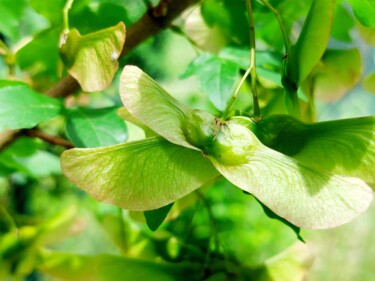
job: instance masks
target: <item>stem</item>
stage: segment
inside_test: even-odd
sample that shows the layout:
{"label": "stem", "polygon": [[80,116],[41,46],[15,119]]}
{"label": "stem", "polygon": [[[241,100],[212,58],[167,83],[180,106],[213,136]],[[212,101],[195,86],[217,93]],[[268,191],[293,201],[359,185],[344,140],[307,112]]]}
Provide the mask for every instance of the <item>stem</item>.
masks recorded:
{"label": "stem", "polygon": [[291,43],[286,31],[285,27],[281,18],[277,10],[266,0],[261,0],[264,5],[273,13],[277,20],[283,37],[285,50],[286,54],[286,58],[289,53],[289,48],[290,50]]}
{"label": "stem", "polygon": [[208,201],[204,195],[198,190],[196,190],[196,192],[198,196],[201,200],[204,205],[205,209],[206,208],[208,216],[210,221],[212,234],[214,236],[215,250],[218,252],[220,248],[220,240],[218,236],[218,233],[216,224],[215,219],[213,214],[212,209]]}
{"label": "stem", "polygon": [[29,130],[24,130],[24,132],[27,136],[31,137],[35,137],[40,139],[51,144],[61,146],[69,149],[74,147],[72,143],[65,139],[64,139],[57,137],[48,135],[44,133],[44,132],[37,129],[27,129]]}
{"label": "stem", "polygon": [[121,242],[120,240],[121,245],[121,249],[123,253],[123,254],[127,254],[128,250],[127,244],[125,238],[125,233],[124,229],[125,227],[123,215],[123,211],[122,208],[118,207],[118,221],[120,226],[119,233],[120,231],[120,236]]}
{"label": "stem", "polygon": [[253,95],[254,113],[254,118],[259,118],[261,114],[260,115],[260,110],[257,91],[257,87],[256,85],[257,81],[256,64],[256,49],[255,32],[255,28],[252,9],[251,0],[246,0],[246,5],[248,13],[249,24],[250,28],[250,63],[251,87]]}
{"label": "stem", "polygon": [[65,7],[64,5],[63,13],[64,29],[65,32],[68,32],[69,30],[69,20],[68,15],[69,11],[71,8],[74,1],[75,0],[67,0]]}
{"label": "stem", "polygon": [[256,53],[255,32],[255,28],[252,9],[251,0],[246,0],[246,5],[248,13],[249,24],[250,30],[250,65],[241,80],[236,89],[223,114],[223,119],[226,119],[231,108],[238,95],[240,89],[247,78],[250,74],[251,80],[251,88],[253,96],[253,100],[254,108],[253,116],[256,120],[261,116],[258,98],[257,89],[256,82],[257,84],[256,63]]}

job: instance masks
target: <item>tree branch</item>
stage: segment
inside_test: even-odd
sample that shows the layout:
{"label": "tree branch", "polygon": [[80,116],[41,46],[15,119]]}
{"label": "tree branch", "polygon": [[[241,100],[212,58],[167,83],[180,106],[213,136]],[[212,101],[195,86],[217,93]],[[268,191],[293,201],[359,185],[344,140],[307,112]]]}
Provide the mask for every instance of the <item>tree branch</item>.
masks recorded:
{"label": "tree branch", "polygon": [[[121,58],[127,54],[141,43],[150,37],[155,35],[169,26],[175,18],[177,18],[182,12],[195,3],[199,2],[199,0],[161,0],[159,6],[150,10],[138,21],[131,26],[127,31],[125,44],[122,52],[120,56]],[[71,76],[67,75],[49,89],[44,93],[48,96],[57,98],[61,97],[65,97],[71,94],[79,88],[78,82]],[[0,133],[0,151],[2,150],[22,134],[20,130],[11,130]]]}
{"label": "tree branch", "polygon": [[67,148],[67,149],[75,147],[74,146],[72,143],[65,139],[49,135],[38,129],[28,129],[26,130],[22,130],[24,136],[25,135],[34,138],[38,138],[48,143],[55,145],[61,146]]}

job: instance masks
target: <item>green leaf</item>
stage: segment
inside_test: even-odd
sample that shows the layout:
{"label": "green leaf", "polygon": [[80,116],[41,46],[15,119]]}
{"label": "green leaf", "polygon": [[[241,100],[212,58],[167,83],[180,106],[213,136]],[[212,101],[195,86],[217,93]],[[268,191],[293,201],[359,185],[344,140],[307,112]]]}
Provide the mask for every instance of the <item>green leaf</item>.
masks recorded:
{"label": "green leaf", "polygon": [[20,0],[16,1],[8,0],[2,0],[0,3],[0,11],[2,11],[2,17],[0,23],[0,28],[2,35],[4,35],[8,41],[7,43],[13,44],[28,36],[32,35],[48,27],[48,22],[44,18],[39,15],[32,9],[30,9],[28,0]]}
{"label": "green leaf", "polygon": [[346,3],[337,3],[335,10],[333,23],[332,30],[332,36],[333,38],[343,42],[351,43],[352,39],[350,33],[351,31],[354,26],[354,20],[352,15],[346,6]]}
{"label": "green leaf", "polygon": [[126,109],[138,122],[142,123],[161,136],[173,143],[193,149],[197,149],[187,142],[184,130],[185,124],[187,116],[191,114],[192,110],[179,102],[170,95],[145,73],[137,67],[128,65],[124,69],[121,75],[120,90],[121,99]]}
{"label": "green leaf", "polygon": [[[239,43],[243,43],[247,44],[249,42],[248,29],[248,22],[246,16],[246,8],[245,4],[241,1],[223,0],[205,0],[202,4],[201,8],[201,12],[203,17],[207,24],[211,27],[218,26],[224,33],[224,34],[234,42]],[[254,6],[258,7],[259,5]]]}
{"label": "green leaf", "polygon": [[266,145],[280,152],[293,157],[305,163],[314,168],[345,176],[358,177],[372,185],[375,183],[375,175],[374,171],[375,163],[375,117],[366,117],[323,122],[309,124],[305,124],[287,115],[276,115],[266,118],[257,124],[258,128],[256,133],[259,139]]}
{"label": "green leaf", "polygon": [[231,182],[243,190],[252,194],[275,213],[298,227],[315,229],[332,228],[350,221],[366,210],[372,199],[372,190],[360,179],[334,175],[311,167],[290,157],[273,150],[261,144],[251,131],[240,125],[230,123],[218,133],[216,140],[216,148],[214,142],[213,151],[208,156],[220,173]]}
{"label": "green leaf", "polygon": [[353,88],[357,84],[360,79],[362,70],[362,66],[360,53],[358,49],[347,49],[345,50],[327,50],[322,59],[322,63],[316,67],[312,75],[314,83],[314,96],[318,99],[328,102],[334,102],[341,98]]}
{"label": "green leaf", "polygon": [[349,0],[350,3],[353,9],[355,15],[358,20],[365,26],[375,28],[375,20],[374,16],[375,12],[375,0]]}
{"label": "green leaf", "polygon": [[62,156],[62,168],[64,173],[69,179],[98,200],[116,205],[126,209],[142,211],[156,209],[171,203],[184,196],[219,176],[208,160],[199,152],[175,145],[159,138],[150,138],[145,140],[95,149],[73,149],[64,152]]}
{"label": "green leaf", "polygon": [[66,2],[65,0],[46,1],[42,0],[31,0],[30,3],[31,5],[34,9],[36,11],[40,14],[44,16],[54,25],[61,24],[62,22],[63,14],[62,12]]}
{"label": "green leaf", "polygon": [[158,228],[163,222],[167,216],[173,205],[173,203],[170,204],[158,209],[147,211],[144,212],[144,215],[148,226],[152,231],[156,231]]}
{"label": "green leaf", "polygon": [[121,21],[118,25],[82,36],[75,28],[66,34],[63,34],[60,49],[60,54],[63,61],[69,72],[79,83],[84,91],[90,92],[103,90],[110,84],[119,66],[117,61],[123,48],[125,41],[125,26]]}
{"label": "green leaf", "polygon": [[[276,85],[281,87],[281,78],[280,74],[281,70],[281,54],[273,53],[269,51],[256,51],[256,61],[257,73],[259,77],[265,78],[271,81]],[[250,52],[248,48],[226,47],[220,52],[219,56],[224,59],[228,60],[238,65],[242,70],[246,71],[249,66]]]}
{"label": "green leaf", "polygon": [[335,0],[313,0],[311,7],[299,37],[296,43],[292,48],[290,52],[287,64],[287,78],[294,83],[298,85],[304,81],[321,59],[326,48],[329,40],[335,7]]}
{"label": "green leaf", "polygon": [[54,28],[42,32],[33,37],[31,41],[20,49],[16,54],[17,63],[22,70],[28,72],[32,76],[34,83],[37,77],[43,83],[43,87],[45,87],[46,81],[51,82],[55,82],[58,78],[58,65],[60,61],[58,47],[60,29]]}
{"label": "green leaf", "polygon": [[7,168],[8,172],[18,172],[35,178],[52,175],[61,174],[61,171],[59,157],[47,151],[39,150],[35,141],[31,138],[21,137],[16,140],[8,147],[0,153],[0,165],[3,165]]}
{"label": "green leaf", "polygon": [[190,263],[176,263],[156,262],[125,257],[108,255],[104,254],[93,256],[85,256],[73,254],[59,253],[44,253],[41,256],[41,263],[37,270],[49,275],[63,280],[76,281],[107,281],[130,280],[148,280],[163,281],[186,280],[200,280],[198,276],[200,275],[201,265]]}
{"label": "green leaf", "polygon": [[94,109],[83,109],[67,110],[67,133],[69,138],[76,147],[95,147],[106,146],[125,142],[127,138],[127,128],[125,123],[121,120],[117,114],[117,107],[112,108]]}
{"label": "green leaf", "polygon": [[363,79],[362,83],[362,87],[367,91],[371,93],[375,94],[375,72],[369,74]]}
{"label": "green leaf", "polygon": [[225,109],[227,104],[233,93],[238,78],[239,68],[236,64],[230,61],[211,54],[204,54],[193,61],[188,67],[182,77],[185,78],[193,74],[196,75],[202,90],[207,95],[214,106],[221,111]]}
{"label": "green leaf", "polygon": [[25,84],[18,82],[6,81],[4,80],[0,82],[0,131],[7,129],[12,129],[31,128],[42,122],[49,120],[60,114],[61,108],[61,102],[34,91]]}

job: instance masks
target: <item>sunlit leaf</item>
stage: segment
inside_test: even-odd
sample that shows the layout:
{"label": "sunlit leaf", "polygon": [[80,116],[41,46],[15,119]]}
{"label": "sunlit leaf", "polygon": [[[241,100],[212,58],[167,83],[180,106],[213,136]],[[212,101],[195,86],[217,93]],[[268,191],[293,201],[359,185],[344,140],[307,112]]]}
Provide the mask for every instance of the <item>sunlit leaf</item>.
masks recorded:
{"label": "sunlit leaf", "polygon": [[375,72],[369,74],[363,79],[362,84],[363,88],[367,91],[371,93],[375,94]]}
{"label": "sunlit leaf", "polygon": [[173,205],[173,203],[170,204],[158,209],[146,211],[144,213],[148,227],[153,231],[157,230],[158,228],[163,222],[167,216]]}
{"label": "sunlit leaf", "polygon": [[61,280],[78,281],[107,281],[130,280],[148,280],[163,281],[186,280],[199,280],[199,271],[201,266],[193,263],[176,263],[156,262],[125,257],[107,255],[85,256],[73,254],[59,253],[44,253],[41,257],[41,262],[38,270],[48,275],[56,277]]}
{"label": "sunlit leaf", "polygon": [[31,128],[44,121],[46,121],[60,114],[61,108],[61,102],[34,91],[30,87],[25,84],[18,82],[6,81],[4,80],[0,82],[0,131],[7,129],[12,129]]}
{"label": "sunlit leaf", "polygon": [[205,23],[200,10],[200,7],[197,7],[190,12],[185,20],[184,25],[185,32],[189,38],[203,50],[209,52],[213,53],[217,53],[226,43],[226,39],[224,34],[222,30],[217,26],[210,27]]}
{"label": "sunlit leaf", "polygon": [[213,147],[213,153],[208,157],[223,176],[240,188],[252,194],[275,213],[284,218],[296,226],[315,229],[326,228],[332,228],[350,221],[366,210],[372,199],[372,190],[360,179],[334,175],[311,167],[290,157],[273,150],[261,144],[252,132],[246,128],[239,125],[230,123],[217,135],[216,143]]}
{"label": "sunlit leaf", "polygon": [[104,89],[111,83],[115,73],[118,69],[118,60],[125,42],[125,26],[121,21],[118,25],[92,33],[85,35],[81,35],[78,30],[74,29],[67,33],[62,35],[62,40],[60,48],[60,53],[63,61],[69,72],[80,84],[83,90],[88,92],[95,91],[99,91]]}
{"label": "sunlit leaf", "polygon": [[287,65],[287,78],[297,85],[304,81],[320,60],[327,46],[331,30],[335,5],[335,0],[317,0],[313,1],[309,12],[304,24],[300,35],[296,43],[292,48]]}
{"label": "sunlit leaf", "polygon": [[127,138],[127,128],[124,122],[119,117],[117,114],[117,108],[104,108],[102,109],[79,109],[67,111],[67,133],[70,139],[76,147],[93,147],[106,146],[125,142]]}
{"label": "sunlit leaf", "polygon": [[116,205],[126,209],[142,211],[156,209],[171,203],[219,176],[218,172],[214,169],[208,160],[199,152],[175,145],[159,138],[151,138],[146,140],[94,149],[73,149],[64,152],[62,156],[62,170],[69,179],[98,200]]}
{"label": "sunlit leaf", "polygon": [[375,175],[374,171],[375,163],[375,117],[369,117],[357,118],[307,124],[302,123],[292,117],[285,115],[279,115],[267,117],[259,123],[257,135],[260,140],[266,145],[282,153],[293,157],[317,169],[328,171],[332,173],[347,176],[358,177],[370,184],[375,184]]}
{"label": "sunlit leaf", "polygon": [[358,49],[348,49],[344,50],[327,50],[323,56],[321,65],[318,66],[314,72],[313,76],[314,82],[314,96],[318,99],[320,99],[326,102],[332,102],[339,99],[348,92],[356,85],[360,78],[362,69],[360,53]]}
{"label": "sunlit leaf", "polygon": [[356,17],[364,26],[371,27],[375,28],[375,20],[374,16],[375,12],[375,1],[373,0],[349,0],[350,3],[353,9],[354,13]]}
{"label": "sunlit leaf", "polygon": [[120,86],[120,95],[125,108],[133,117],[158,134],[173,143],[190,148],[195,149],[192,145],[187,142],[184,130],[186,118],[190,115],[192,110],[179,102],[170,95],[162,88],[156,82],[140,69],[134,66],[126,66],[122,72]]}
{"label": "sunlit leaf", "polygon": [[257,280],[266,281],[296,281],[305,280],[307,274],[313,263],[314,258],[312,253],[308,246],[301,243],[297,243],[292,246],[284,251],[273,257],[265,261],[265,262],[257,271]]}

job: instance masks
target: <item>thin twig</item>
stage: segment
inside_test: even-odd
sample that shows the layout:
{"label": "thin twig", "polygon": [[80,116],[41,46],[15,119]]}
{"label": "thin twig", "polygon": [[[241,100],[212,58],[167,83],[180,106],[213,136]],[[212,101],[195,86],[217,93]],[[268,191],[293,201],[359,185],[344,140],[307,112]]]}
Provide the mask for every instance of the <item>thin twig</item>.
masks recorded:
{"label": "thin twig", "polygon": [[228,103],[226,108],[223,114],[223,119],[226,119],[232,106],[234,102],[237,98],[239,92],[243,84],[246,80],[249,75],[251,79],[251,83],[250,83],[253,96],[253,102],[254,108],[253,117],[255,120],[259,119],[261,115],[260,110],[257,91],[257,87],[256,82],[257,84],[256,61],[256,49],[255,32],[255,28],[252,8],[250,0],[246,0],[246,5],[248,13],[249,26],[250,30],[250,63],[249,67],[238,85],[231,99]]}
{"label": "thin twig", "polygon": [[64,27],[64,32],[68,32],[69,30],[69,16],[68,18],[69,11],[71,8],[73,4],[74,0],[67,0],[67,1],[63,9],[63,13]]}
{"label": "thin twig", "polygon": [[283,37],[285,50],[285,56],[287,59],[289,52],[289,51],[291,44],[290,40],[285,28],[284,24],[280,15],[276,9],[266,0],[261,0],[264,5],[273,13],[275,17],[278,22]]}
{"label": "thin twig", "polygon": [[55,145],[61,146],[67,148],[67,149],[75,147],[74,146],[72,143],[65,139],[49,135],[38,129],[29,129],[21,131],[25,134],[24,135],[31,137],[38,138],[48,143]]}
{"label": "thin twig", "polygon": [[210,222],[211,226],[211,230],[214,237],[215,248],[216,252],[218,252],[220,248],[220,240],[218,234],[218,230],[216,224],[215,218],[212,211],[210,204],[204,195],[198,190],[196,190],[196,193],[201,200],[204,205],[208,215]]}
{"label": "thin twig", "polygon": [[248,13],[248,17],[250,29],[250,66],[252,66],[250,71],[251,77],[251,87],[253,95],[254,113],[254,118],[259,118],[261,114],[259,104],[257,91],[257,87],[256,82],[257,84],[256,62],[256,49],[255,32],[255,28],[253,16],[253,12],[252,7],[251,0],[246,0],[246,5]]}

